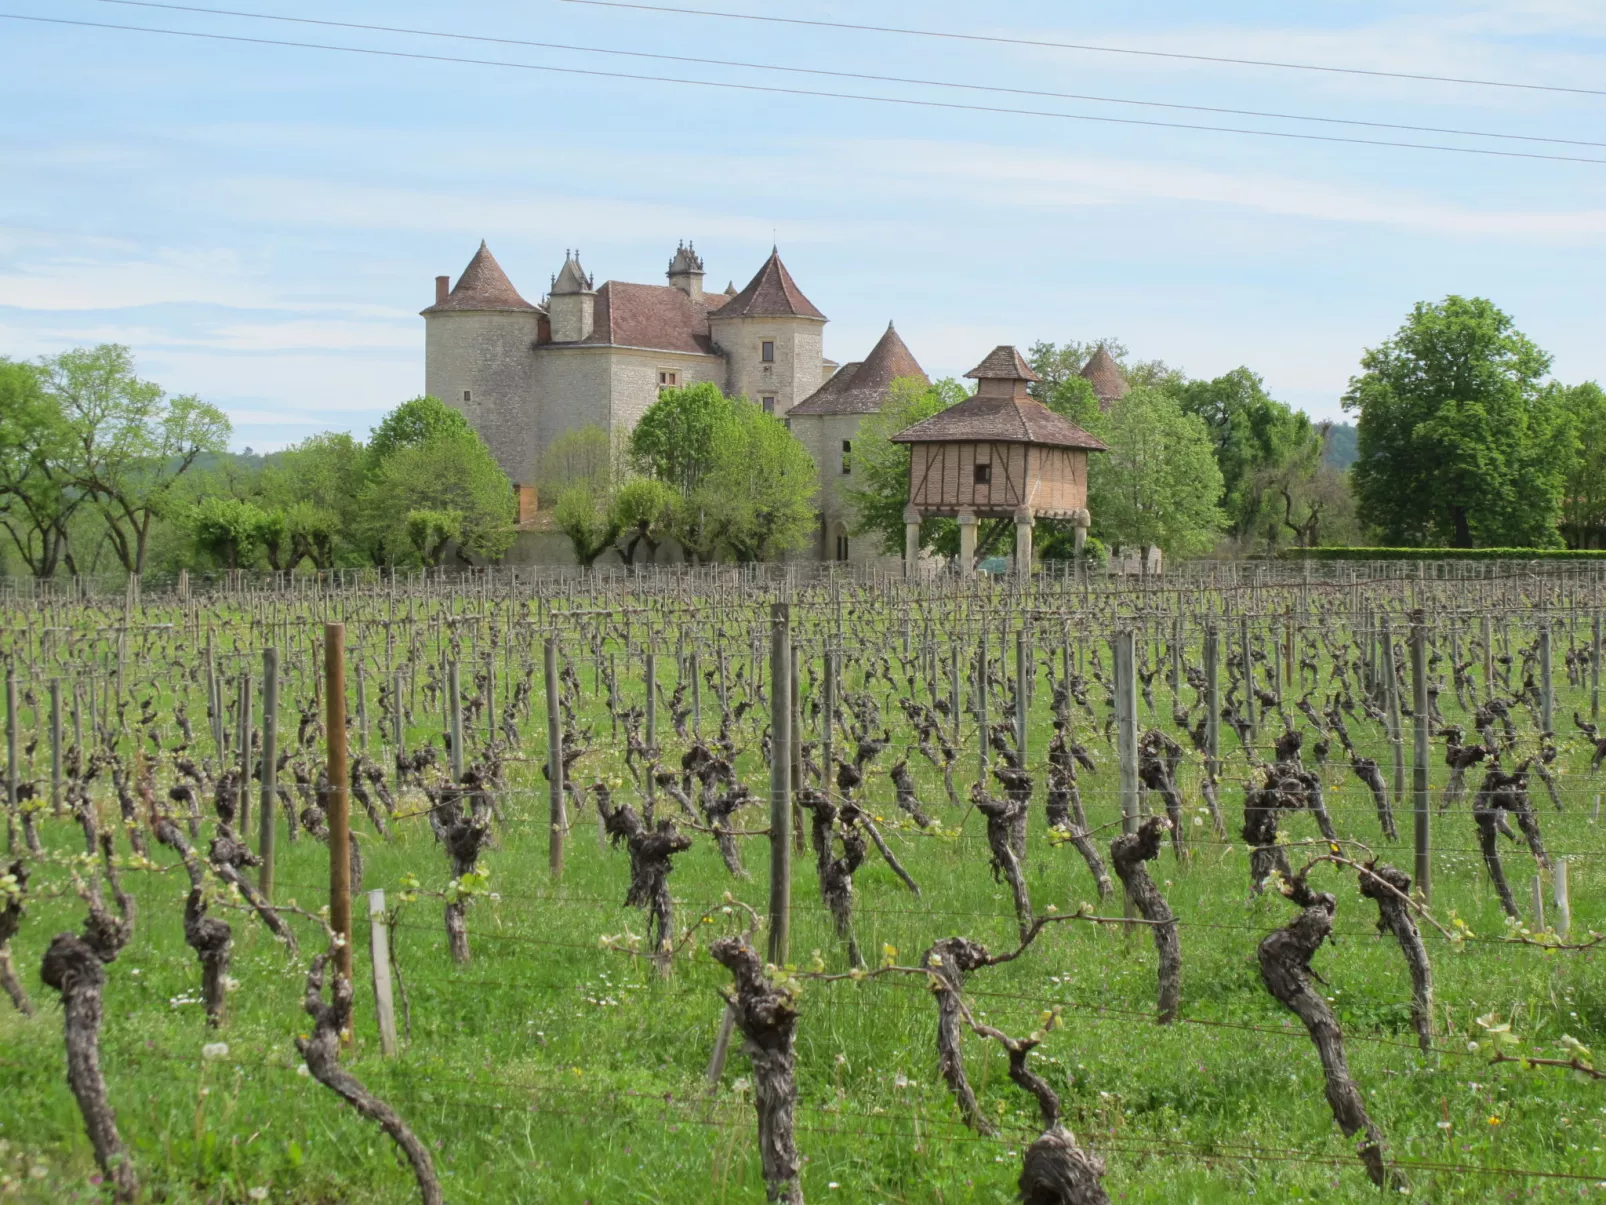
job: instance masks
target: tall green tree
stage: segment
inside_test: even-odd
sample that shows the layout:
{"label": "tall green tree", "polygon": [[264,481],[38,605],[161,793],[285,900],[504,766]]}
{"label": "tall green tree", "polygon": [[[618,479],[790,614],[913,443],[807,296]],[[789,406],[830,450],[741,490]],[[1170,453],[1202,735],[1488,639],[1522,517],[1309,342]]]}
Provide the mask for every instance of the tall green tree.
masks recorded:
{"label": "tall green tree", "polygon": [[371,552],[380,563],[417,560],[435,564],[453,542],[461,559],[498,560],[512,543],[517,509],[511,482],[473,429],[448,427],[414,445],[402,444],[385,456],[371,472],[359,503],[363,533]]}
{"label": "tall green tree", "polygon": [[176,484],[202,454],[223,452],[232,427],[221,410],[190,395],[169,397],[157,384],[137,378],[130,349],[109,343],[94,348],[73,350],[41,361],[45,387],[69,429],[73,449],[71,467],[74,486],[83,490],[102,518],[119,561],[131,573],[142,573],[153,523],[171,510]]}
{"label": "tall green tree", "polygon": [[733,400],[725,396],[717,386],[706,382],[663,391],[643,415],[631,434],[630,449],[639,469],[670,486],[684,498],[689,498],[715,466],[719,433],[731,417]]}
{"label": "tall green tree", "polygon": [[1573,453],[1568,459],[1563,492],[1561,530],[1569,546],[1576,548],[1606,548],[1606,392],[1594,381],[1571,387],[1552,386],[1552,397],[1567,421]]}
{"label": "tall green tree", "polygon": [[373,429],[366,447],[368,469],[374,470],[394,453],[406,448],[416,448],[433,438],[455,434],[472,433],[472,428],[464,416],[433,396],[422,395],[401,404],[386,414],[378,426]]}
{"label": "tall green tree", "polygon": [[272,524],[269,514],[253,503],[230,497],[213,496],[203,499],[182,517],[198,548],[230,570],[246,567]]}
{"label": "tall green tree", "polygon": [[279,518],[277,538],[265,537],[263,541],[273,568],[293,568],[303,560],[310,560],[318,570],[333,569],[342,557],[356,550],[354,536],[360,525],[360,499],[365,481],[367,452],[349,432],[326,432],[308,437],[271,457],[263,473],[263,509]]}
{"label": "tall green tree", "polygon": [[1352,379],[1343,405],[1357,412],[1358,459],[1352,472],[1361,517],[1391,545],[1550,546],[1557,544],[1565,473],[1567,426],[1555,394],[1541,387],[1551,358],[1517,329],[1511,318],[1485,299],[1450,296],[1439,304],[1419,303],[1393,338],[1364,354],[1361,374]]}
{"label": "tall green tree", "polygon": [[[911,452],[908,446],[891,442],[891,436],[963,400],[968,393],[961,383],[947,378],[930,385],[916,378],[895,379],[879,412],[862,418],[853,442],[853,483],[842,490],[856,517],[851,534],[877,536],[885,554],[901,556],[905,550],[904,511],[909,502]],[[926,518],[921,525],[921,548],[948,556],[958,552],[957,524],[951,519]]]}
{"label": "tall green tree", "polygon": [[36,578],[50,578],[64,558],[74,573],[69,536],[73,516],[85,499],[85,493],[74,485],[71,470],[73,440],[58,407],[45,391],[42,373],[35,365],[0,358],[0,523],[20,560]]}
{"label": "tall green tree", "polygon": [[1287,501],[1272,489],[1275,482],[1292,486],[1313,476],[1322,448],[1322,435],[1306,415],[1268,396],[1261,377],[1243,366],[1210,381],[1192,380],[1178,386],[1174,391],[1184,411],[1204,421],[1224,484],[1222,507],[1226,517],[1228,534],[1241,541],[1265,537],[1275,546],[1283,529],[1277,517]]}
{"label": "tall green tree", "polygon": [[804,546],[813,535],[816,519],[813,503],[818,492],[818,473],[813,459],[782,421],[746,399],[734,399],[728,417],[717,429],[713,462],[687,506],[697,506],[719,545],[741,563],[765,560]]}
{"label": "tall green tree", "polygon": [[1109,452],[1090,456],[1089,503],[1095,534],[1108,543],[1146,550],[1158,546],[1171,556],[1199,555],[1212,549],[1225,523],[1219,504],[1224,484],[1204,421],[1185,412],[1172,394],[1153,387],[1135,388],[1113,407],[1095,432],[1109,447]]}

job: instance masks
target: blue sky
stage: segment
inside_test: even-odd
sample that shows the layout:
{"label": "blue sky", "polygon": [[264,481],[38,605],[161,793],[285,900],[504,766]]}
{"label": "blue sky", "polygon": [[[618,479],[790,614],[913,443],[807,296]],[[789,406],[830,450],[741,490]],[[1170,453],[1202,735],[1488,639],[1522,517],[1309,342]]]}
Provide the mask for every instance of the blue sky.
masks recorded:
{"label": "blue sky", "polygon": [[[1362,349],[1392,333],[1414,301],[1456,293],[1490,296],[1548,351],[1562,380],[1606,379],[1601,280],[1606,279],[1606,165],[1490,157],[803,97],[2,20],[0,32],[0,354],[31,356],[110,339],[134,346],[144,375],[223,405],[236,422],[236,446],[275,447],[322,428],[366,430],[386,408],[423,389],[422,319],[437,274],[459,272],[484,237],[527,298],[537,299],[571,246],[598,279],[658,281],[678,239],[695,239],[714,287],[746,283],[775,239],[803,289],[828,316],[827,354],[859,359],[891,318],[932,375],[959,374],[997,343],[1117,335],[1137,354],[1210,376],[1247,363],[1278,397],[1330,418]],[[1407,81],[649,13],[545,0],[214,0],[214,7],[597,47],[1016,88],[1606,142],[1606,97]],[[1606,85],[1606,5],[1580,0],[1464,0],[1458,3],[956,3],[951,0],[702,0],[710,9],[1600,89]],[[1606,157],[1606,147],[1515,143],[1172,111],[327,28],[79,0],[2,0],[7,13],[600,70],[1117,116]]]}

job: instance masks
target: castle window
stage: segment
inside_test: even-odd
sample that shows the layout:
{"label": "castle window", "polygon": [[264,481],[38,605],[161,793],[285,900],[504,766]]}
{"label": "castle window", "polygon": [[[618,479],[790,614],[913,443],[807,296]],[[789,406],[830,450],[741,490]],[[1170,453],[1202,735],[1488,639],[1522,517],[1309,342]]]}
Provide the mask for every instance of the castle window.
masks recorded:
{"label": "castle window", "polygon": [[775,343],[772,341],[761,341],[761,360],[765,363],[775,363]]}
{"label": "castle window", "polygon": [[466,403],[471,402],[472,398],[470,390],[464,390],[462,394],[462,400]]}
{"label": "castle window", "polygon": [[764,413],[771,415],[775,414],[776,404],[776,398],[772,396],[766,396],[761,399]]}
{"label": "castle window", "polygon": [[974,465],[974,484],[991,484],[991,467],[990,463],[978,463]]}
{"label": "castle window", "polygon": [[658,373],[658,385],[659,389],[673,388],[678,386],[678,372],[673,370],[660,370]]}
{"label": "castle window", "polygon": [[839,562],[846,562],[849,558],[849,540],[846,534],[838,533],[835,539],[835,559]]}
{"label": "castle window", "polygon": [[851,475],[851,463],[850,459],[852,448],[851,441],[847,440],[843,440],[841,446],[841,475]]}

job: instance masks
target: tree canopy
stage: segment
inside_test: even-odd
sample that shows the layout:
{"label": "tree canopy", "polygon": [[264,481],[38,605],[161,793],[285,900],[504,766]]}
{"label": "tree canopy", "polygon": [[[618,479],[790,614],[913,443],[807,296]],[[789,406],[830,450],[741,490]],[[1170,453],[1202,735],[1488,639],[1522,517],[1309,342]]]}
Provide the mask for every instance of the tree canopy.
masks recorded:
{"label": "tree canopy", "polygon": [[1147,549],[1156,545],[1172,556],[1200,555],[1213,548],[1225,521],[1218,504],[1224,486],[1206,425],[1198,416],[1185,412],[1172,394],[1154,387],[1136,387],[1109,410],[1095,432],[1109,447],[1108,453],[1090,455],[1089,500],[1094,534],[1110,544]]}
{"label": "tree canopy", "polygon": [[[862,419],[853,442],[853,482],[842,491],[857,516],[851,534],[878,536],[884,554],[903,555],[905,539],[904,512],[909,500],[910,451],[907,445],[890,442],[893,435],[963,400],[967,392],[961,383],[948,378],[929,385],[915,377],[893,381],[881,410]],[[921,548],[944,555],[952,555],[958,547],[957,525],[950,519],[925,518],[921,527]]]}
{"label": "tree canopy", "polygon": [[1516,328],[1511,318],[1485,299],[1450,296],[1439,304],[1419,303],[1394,337],[1363,355],[1362,373],[1351,380],[1343,405],[1357,412],[1358,459],[1352,473],[1361,517],[1389,544],[1419,545],[1540,547],[1556,544],[1566,466],[1571,452],[1566,421],[1555,393],[1541,386],[1551,358]]}

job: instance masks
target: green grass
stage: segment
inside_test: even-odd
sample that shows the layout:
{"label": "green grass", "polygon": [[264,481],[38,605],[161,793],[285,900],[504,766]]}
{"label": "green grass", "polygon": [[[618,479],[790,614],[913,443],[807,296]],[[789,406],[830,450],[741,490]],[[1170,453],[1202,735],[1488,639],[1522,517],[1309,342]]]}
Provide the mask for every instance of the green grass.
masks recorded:
{"label": "green grass", "polygon": [[[517,765],[508,824],[484,862],[500,900],[477,902],[469,919],[474,961],[459,969],[448,961],[438,900],[408,905],[395,935],[412,1011],[412,1039],[397,1060],[380,1058],[368,977],[366,926],[359,921],[357,1029],[348,1067],[430,1143],[450,1202],[750,1202],[763,1200],[745,1058],[737,1051],[712,1098],[703,1079],[729,977],[697,946],[663,979],[644,960],[598,946],[601,936],[644,931],[641,913],[622,907],[628,856],[599,849],[591,807],[574,824],[562,883],[546,873],[545,794],[529,763]],[[1066,1124],[1107,1161],[1110,1196],[1122,1202],[1345,1201],[1377,1198],[1327,1109],[1316,1054],[1299,1024],[1263,990],[1253,956],[1260,937],[1295,914],[1286,900],[1249,897],[1247,851],[1190,825],[1195,855],[1178,865],[1168,848],[1150,868],[1183,923],[1183,1016],[1210,1024],[1153,1024],[1155,959],[1148,935],[1083,924],[1052,925],[1025,958],[972,976],[971,1004],[995,1026],[1023,1035],[1052,1002],[1065,1002],[1064,1023],[1032,1058],[1064,1098]],[[412,1179],[383,1134],[297,1070],[304,971],[245,913],[228,913],[236,935],[230,1020],[221,1035],[207,1028],[197,997],[200,972],[181,935],[182,873],[131,874],[140,909],[136,937],[109,971],[102,1048],[108,1089],[150,1200],[244,1202],[257,1187],[279,1202],[409,1201]],[[1426,1201],[1569,1200],[1601,1195],[1606,1169],[1606,1086],[1560,1071],[1497,1065],[1465,1049],[1482,1013],[1512,1020],[1526,1051],[1552,1053],[1562,1033],[1606,1046],[1606,1002],[1600,956],[1476,940],[1457,951],[1429,931],[1442,1056],[1415,1051],[1405,964],[1348,875],[1324,868],[1317,883],[1339,895],[1338,940],[1315,959],[1346,1031],[1350,1065],[1395,1160],[1573,1173],[1590,1181],[1409,1171],[1409,1199]],[[986,1141],[965,1129],[935,1072],[933,1001],[916,979],[894,975],[869,982],[805,983],[797,1042],[804,1188],[813,1202],[1008,1202],[1037,1118],[990,1043],[966,1039],[971,1081],[1004,1137]],[[91,1153],[65,1080],[59,1006],[36,972],[49,937],[82,923],[79,901],[40,893],[12,947],[40,1013],[30,1021],[0,1009],[0,1201],[98,1201]],[[856,878],[857,936],[872,961],[889,945],[909,964],[936,938],[959,933],[1004,951],[1016,943],[1009,893],[991,879],[977,815],[957,842],[898,832],[891,840],[924,892],[917,901],[873,854]],[[1550,850],[1571,854],[1574,933],[1606,928],[1606,879],[1581,748],[1569,748],[1568,811],[1534,792]],[[1504,921],[1475,849],[1474,827],[1464,807],[1434,821],[1436,915],[1455,910],[1481,938],[1500,938]],[[733,882],[704,834],[671,876],[682,926],[729,892],[763,910],[767,843],[742,841],[750,881]],[[386,845],[361,821],[367,885],[396,891],[405,874],[442,888],[448,864],[420,818]],[[1027,869],[1034,905],[1069,911],[1097,895],[1076,850],[1044,839],[1039,781]],[[811,854],[794,857],[793,961],[845,967],[818,896]],[[1399,817],[1406,844],[1383,850],[1369,796],[1353,777],[1332,767],[1328,803],[1340,828],[1410,868],[1410,816]],[[309,838],[289,845],[280,831],[279,898],[323,903],[328,854]],[[1082,782],[1093,825],[1116,820],[1113,755],[1086,727],[1102,769]],[[927,763],[911,758],[930,810],[951,828],[957,821]],[[1535,865],[1523,846],[1506,846],[1506,866],[1523,905]],[[58,850],[82,848],[70,821],[46,821],[46,839]],[[1230,775],[1221,799],[1235,839],[1243,796]],[[582,762],[583,781],[618,764],[601,753]],[[754,751],[739,766],[750,786],[765,782]],[[1317,834],[1303,815],[1284,825],[1300,840]],[[204,1061],[203,1044],[226,1040],[227,1057]],[[890,799],[890,786],[876,776],[870,798]],[[1373,731],[1367,749],[1388,764]]]}

